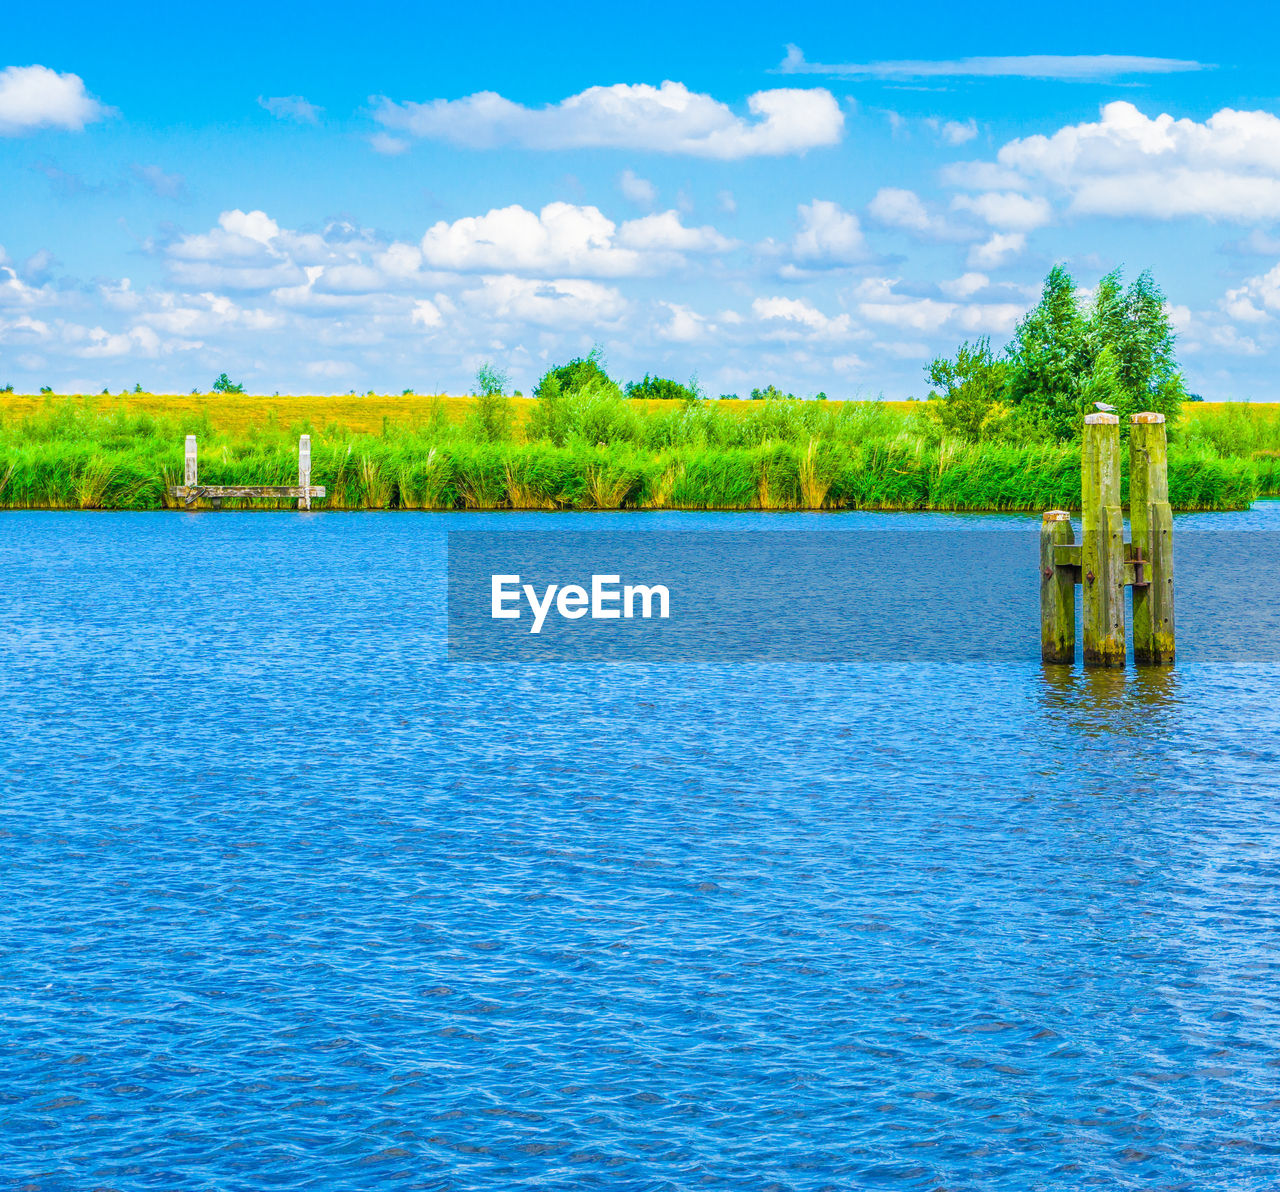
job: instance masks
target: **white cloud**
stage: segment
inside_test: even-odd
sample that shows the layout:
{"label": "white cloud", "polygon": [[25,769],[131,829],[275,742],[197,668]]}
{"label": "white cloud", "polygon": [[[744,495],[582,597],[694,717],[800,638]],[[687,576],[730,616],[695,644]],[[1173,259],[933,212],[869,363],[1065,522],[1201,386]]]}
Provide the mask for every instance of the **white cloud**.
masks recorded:
{"label": "white cloud", "polygon": [[412,322],[428,329],[433,329],[441,326],[443,322],[443,317],[439,306],[429,299],[420,299],[414,303],[411,316]]}
{"label": "white cloud", "polygon": [[0,71],[0,136],[15,136],[46,127],[80,132],[86,124],[103,118],[113,112],[87,93],[80,77],[70,73],[59,73],[39,64],[25,67],[11,66]]}
{"label": "white cloud", "polygon": [[1238,322],[1259,323],[1266,321],[1280,310],[1280,264],[1265,273],[1248,279],[1239,287],[1228,290],[1222,302],[1222,308],[1227,315]]}
{"label": "white cloud", "polygon": [[543,276],[624,277],[680,267],[685,252],[706,252],[726,249],[731,243],[709,227],[687,229],[673,210],[616,225],[596,207],[554,202],[536,213],[517,205],[490,211],[485,215],[438,222],[424,234],[421,247],[424,260],[435,268],[467,272],[505,272]]}
{"label": "white cloud", "polygon": [[705,318],[687,306],[669,302],[662,302],[661,306],[667,310],[670,316],[667,322],[656,329],[656,333],[660,338],[677,343],[693,343],[704,338],[715,329],[714,324],[709,324]]}
{"label": "white cloud", "polygon": [[826,315],[806,300],[778,296],[755,298],[751,305],[752,314],[762,323],[770,326],[770,335],[782,339],[805,338],[838,339],[847,337],[853,328],[848,314],[842,314],[833,318]]}
{"label": "white cloud", "polygon": [[501,322],[526,323],[555,328],[567,325],[603,325],[617,320],[627,311],[627,303],[618,290],[596,282],[577,279],[564,279],[539,281],[507,275],[483,278],[480,287],[462,293],[462,300],[472,313]]}
{"label": "white cloud", "polygon": [[669,210],[622,223],[618,235],[619,244],[642,251],[659,251],[704,253],[728,250],[734,243],[709,226],[692,228],[683,226],[677,211]]}
{"label": "white cloud", "polygon": [[989,279],[985,274],[977,272],[967,272],[958,278],[939,283],[939,289],[949,297],[963,300],[988,287]]}
{"label": "white cloud", "polygon": [[311,103],[299,95],[276,97],[259,97],[258,104],[276,118],[306,124],[318,124],[323,109]]}
{"label": "white cloud", "polygon": [[161,341],[156,332],[149,327],[135,327],[126,332],[113,334],[100,327],[95,327],[89,333],[89,344],[77,349],[75,354],[83,358],[117,357],[129,355],[156,356],[160,353]]}
{"label": "white cloud", "polygon": [[879,189],[868,206],[868,214],[879,224],[925,235],[938,234],[944,229],[943,221],[929,213],[924,203],[913,190],[889,187]]}
{"label": "white cloud", "polygon": [[1261,354],[1262,350],[1253,338],[1241,335],[1235,327],[1228,325],[1213,328],[1209,334],[1210,343],[1231,355],[1248,356],[1256,356]]}
{"label": "white cloud", "polygon": [[973,214],[993,228],[1005,231],[1029,231],[1047,224],[1052,216],[1052,210],[1047,200],[1040,196],[1027,196],[1010,191],[1002,192],[988,192],[977,195],[956,195],[952,202],[953,209]]}
{"label": "white cloud", "polygon": [[133,176],[158,197],[177,200],[185,196],[185,177],[177,173],[167,173],[157,165],[142,166],[135,164],[132,168]]}
{"label": "white cloud", "polygon": [[1103,106],[1100,121],[1066,126],[1050,136],[1038,135],[1009,141],[998,153],[998,169],[1021,176],[1025,185],[1051,186],[1070,196],[1071,209],[1080,214],[1166,218],[1196,216],[1250,223],[1280,219],[1280,118],[1271,112],[1222,109],[1203,122],[1163,114],[1151,119],[1130,102],[1118,101]]}
{"label": "white cloud", "polygon": [[626,169],[619,175],[618,183],[619,190],[627,200],[643,207],[651,207],[657,200],[657,189],[651,181],[639,176],[630,169]]}
{"label": "white cloud", "polygon": [[970,249],[967,258],[967,263],[971,268],[988,270],[999,268],[1022,253],[1026,246],[1026,235],[1020,232],[996,233],[983,243],[975,245]]}
{"label": "white cloud", "polygon": [[390,133],[436,139],[476,148],[511,144],[531,149],[620,148],[725,159],[792,154],[840,142],[844,117],[834,97],[825,89],[778,89],[756,92],[746,101],[752,120],[738,116],[725,104],[670,80],[657,87],[643,83],[593,87],[555,104],[533,110],[490,91],[457,99],[398,103],[384,97],[374,99],[374,118]]}
{"label": "white cloud", "polygon": [[977,137],[979,129],[976,122],[972,117],[965,121],[946,121],[932,117],[926,119],[924,123],[931,129],[939,141],[947,145],[956,146],[964,144]]}
{"label": "white cloud", "polygon": [[900,293],[896,290],[897,282],[887,278],[868,278],[857,288],[858,314],[868,321],[889,326],[898,331],[919,334],[935,334],[947,329],[966,334],[1008,334],[1024,312],[1022,305],[1011,303],[968,303],[961,301],[944,301],[929,297],[918,297]]}
{"label": "white cloud", "polygon": [[978,136],[977,122],[971,118],[964,122],[950,121],[944,122],[939,131],[940,138],[947,144],[957,146],[964,144]]}
{"label": "white cloud", "polygon": [[[185,235],[160,248],[172,279],[182,285],[206,289],[222,288],[256,290],[296,287],[334,291],[364,291],[374,293],[403,282],[405,264],[413,261],[414,246],[384,245],[368,233],[340,220],[330,223],[320,232],[304,233],[282,228],[262,210],[246,211],[235,209],[221,213],[217,226],[207,232]],[[391,269],[377,267],[377,261],[385,260]]]}
{"label": "white cloud", "polygon": [[798,206],[799,229],[791,244],[792,253],[798,263],[811,268],[835,267],[856,263],[866,257],[866,247],[864,237],[857,217],[832,201],[815,199],[810,204]]}
{"label": "white cloud", "polygon": [[377,152],[386,156],[396,156],[407,152],[411,144],[406,140],[392,136],[384,132],[377,132],[369,138],[371,147]]}
{"label": "white cloud", "polygon": [[835,64],[809,63],[798,46],[790,45],[778,71],[785,74],[816,74],[850,77],[890,79],[962,77],[1015,77],[1076,82],[1095,82],[1129,75],[1175,73],[1208,69],[1204,64],[1190,60],[1124,55],[1036,55],[977,57],[947,60],[906,60]]}

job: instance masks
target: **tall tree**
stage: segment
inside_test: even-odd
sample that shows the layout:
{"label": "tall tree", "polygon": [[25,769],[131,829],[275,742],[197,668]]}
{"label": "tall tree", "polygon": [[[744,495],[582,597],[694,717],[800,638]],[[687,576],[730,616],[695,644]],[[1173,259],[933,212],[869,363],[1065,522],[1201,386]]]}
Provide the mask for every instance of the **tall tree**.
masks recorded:
{"label": "tall tree", "polygon": [[1127,415],[1145,410],[1162,412],[1171,420],[1178,414],[1185,390],[1175,353],[1176,337],[1170,322],[1165,297],[1149,271],[1144,271],[1122,293],[1118,269],[1102,280],[1095,298],[1092,316],[1092,337],[1100,350],[1110,347],[1115,359],[1116,385],[1116,404],[1124,426],[1128,423]]}
{"label": "tall tree", "polygon": [[1068,439],[1077,434],[1083,395],[1092,355],[1087,323],[1080,310],[1074,281],[1063,267],[1055,265],[1047,276],[1039,303],[1020,322],[1007,349],[1010,367],[1008,396],[1020,417],[1058,439]]}

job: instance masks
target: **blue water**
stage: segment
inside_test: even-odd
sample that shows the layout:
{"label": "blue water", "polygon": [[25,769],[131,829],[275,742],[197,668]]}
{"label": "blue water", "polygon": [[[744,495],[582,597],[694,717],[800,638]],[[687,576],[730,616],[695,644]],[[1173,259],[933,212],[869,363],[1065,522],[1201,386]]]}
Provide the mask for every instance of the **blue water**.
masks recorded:
{"label": "blue water", "polygon": [[[446,515],[10,514],[0,527],[0,1187],[32,1189],[879,1189],[1276,1188],[1280,1177],[1280,662],[1214,655],[1216,611],[1247,625],[1248,608],[1212,609],[1202,575],[1180,587],[1180,661],[1171,673],[1047,671],[1037,662],[1034,519],[780,515],[467,515],[466,528],[682,529],[1001,528],[1028,560],[1028,592],[1010,594],[1010,616],[1028,619],[1026,656],[955,664],[920,656],[873,664],[644,664],[508,668],[443,660],[444,531],[460,524]],[[1280,529],[1276,505],[1246,515],[1180,519],[1179,528]],[[1277,561],[1273,534],[1238,566],[1265,579]],[[982,558],[956,572],[956,602],[983,582]]]}

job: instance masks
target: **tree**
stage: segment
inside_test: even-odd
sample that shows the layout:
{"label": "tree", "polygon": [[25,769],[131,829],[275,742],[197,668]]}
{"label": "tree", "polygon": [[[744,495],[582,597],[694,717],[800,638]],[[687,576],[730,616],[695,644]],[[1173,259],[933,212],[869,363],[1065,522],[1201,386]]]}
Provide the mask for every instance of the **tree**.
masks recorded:
{"label": "tree", "polygon": [[572,396],[590,392],[621,397],[621,390],[605,371],[602,350],[597,344],[585,358],[576,358],[563,365],[550,368],[535,388],[533,395],[536,399],[541,396],[549,381],[554,381],[559,390],[556,395]]}
{"label": "tree", "polygon": [[1022,419],[1057,439],[1068,439],[1078,434],[1082,402],[1082,382],[1089,370],[1091,352],[1087,325],[1080,311],[1074,282],[1062,266],[1054,265],[1045,281],[1040,301],[1020,322],[1006,351],[1009,367],[1008,399]]}
{"label": "tree", "polygon": [[988,336],[971,344],[966,341],[958,349],[954,360],[938,357],[927,366],[926,374],[932,386],[929,411],[948,432],[974,440],[984,439],[999,424],[1006,409],[1005,403],[1009,382],[1010,364],[994,357]]}
{"label": "tree", "polygon": [[754,401],[761,400],[767,401],[772,400],[794,400],[794,394],[784,393],[771,384],[763,389],[753,388],[750,394],[750,399]]}
{"label": "tree", "polygon": [[564,446],[572,432],[572,414],[560,383],[553,370],[543,377],[534,391],[535,401],[526,430],[528,438],[532,440],[546,440],[557,446]]}
{"label": "tree", "polygon": [[472,435],[490,443],[510,439],[513,419],[512,404],[504,393],[508,380],[507,374],[496,369],[486,362],[477,372],[476,379],[478,391],[467,419],[467,425]]}
{"label": "tree", "polygon": [[1094,298],[1090,321],[1090,332],[1094,354],[1094,373],[1100,370],[1104,354],[1110,353],[1105,366],[1110,375],[1110,397],[1102,399],[1116,406],[1123,427],[1127,427],[1129,414],[1144,411],[1158,411],[1173,421],[1187,392],[1175,356],[1175,335],[1169,321],[1165,297],[1148,270],[1142,273],[1123,291],[1119,269],[1102,278]]}
{"label": "tree", "polygon": [[489,362],[485,362],[477,371],[476,375],[477,395],[487,397],[504,396],[509,383],[509,376],[505,371],[497,369]]}
{"label": "tree", "polygon": [[1040,303],[1021,321],[1006,352],[1010,369],[1008,391],[1020,426],[1037,428],[1063,441],[1079,435],[1082,416],[1100,402],[1116,407],[1123,433],[1127,433],[1130,414],[1144,410],[1161,412],[1172,422],[1187,394],[1175,353],[1175,335],[1170,324],[1165,296],[1148,272],[1143,273],[1125,290],[1119,269],[1102,277],[1087,311],[1081,309],[1072,280],[1063,268],[1055,265],[1046,280]]}
{"label": "tree", "polygon": [[665,378],[651,377],[647,372],[641,382],[628,382],[625,388],[625,396],[630,399],[672,400],[693,401],[697,400],[697,393],[693,388]]}
{"label": "tree", "polygon": [[[212,385],[212,392],[226,394],[243,394],[245,391],[242,384],[234,383],[229,379],[227,373],[222,372]],[[140,387],[135,391],[140,391]]]}

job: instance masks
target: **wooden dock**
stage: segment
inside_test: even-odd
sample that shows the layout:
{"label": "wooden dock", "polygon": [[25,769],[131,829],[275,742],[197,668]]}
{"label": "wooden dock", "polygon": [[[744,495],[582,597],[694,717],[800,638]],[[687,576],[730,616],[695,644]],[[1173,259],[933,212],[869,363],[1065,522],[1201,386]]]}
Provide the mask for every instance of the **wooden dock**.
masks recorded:
{"label": "wooden dock", "polygon": [[198,483],[197,438],[193,435],[187,435],[185,443],[185,472],[183,485],[169,486],[168,494],[185,509],[192,510],[199,501],[206,501],[215,509],[220,509],[224,499],[250,500],[296,500],[298,509],[310,510],[312,499],[323,499],[326,495],[325,487],[311,484],[311,448],[309,435],[301,435],[299,442],[298,484],[294,485],[202,485]]}

